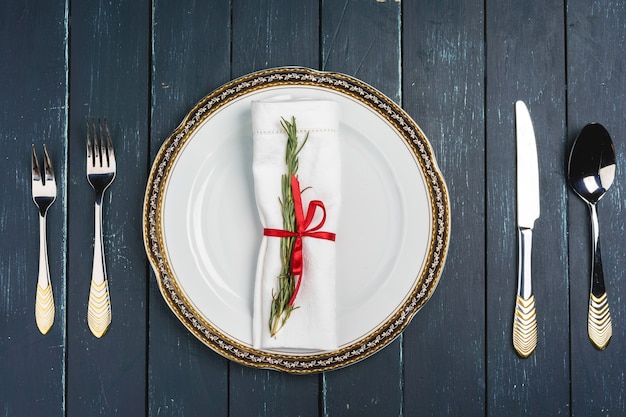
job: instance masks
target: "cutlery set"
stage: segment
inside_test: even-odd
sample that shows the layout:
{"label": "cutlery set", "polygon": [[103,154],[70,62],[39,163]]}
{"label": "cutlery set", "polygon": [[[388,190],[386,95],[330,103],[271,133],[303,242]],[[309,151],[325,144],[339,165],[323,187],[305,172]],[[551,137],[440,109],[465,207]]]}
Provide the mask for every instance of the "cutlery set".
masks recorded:
{"label": "cutlery set", "polygon": [[[612,184],[615,176],[616,164],[616,157],[612,141],[606,129],[598,123],[592,123],[585,126],[578,135],[570,152],[568,171],[569,184],[581,199],[588,204],[591,218],[592,257],[590,293],[588,311],[588,335],[591,342],[598,350],[605,350],[612,336],[612,327],[607,295],[604,282],[599,237],[599,226],[596,205]],[[513,323],[513,344],[518,354],[523,358],[530,356],[535,350],[537,343],[537,320],[531,280],[531,252],[533,227],[540,214],[538,167],[537,151],[532,123],[527,107],[521,100],[515,104],[516,116],[517,168],[517,221],[519,244],[518,277],[517,292]]]}
{"label": "cutlery set", "polygon": [[[105,191],[115,179],[116,171],[116,161],[107,119],[86,118],[87,132],[87,178],[95,193],[95,225],[92,273],[87,316],[89,329],[98,339],[105,334],[111,323],[111,310],[102,233],[102,204]],[[42,334],[47,334],[54,322],[55,308],[48,263],[46,231],[46,217],[48,209],[56,199],[57,189],[52,164],[46,147],[44,144],[43,173],[41,171],[34,144],[32,150],[32,197],[39,211],[40,236],[39,255],[39,271],[35,307],[35,315],[37,326]]]}

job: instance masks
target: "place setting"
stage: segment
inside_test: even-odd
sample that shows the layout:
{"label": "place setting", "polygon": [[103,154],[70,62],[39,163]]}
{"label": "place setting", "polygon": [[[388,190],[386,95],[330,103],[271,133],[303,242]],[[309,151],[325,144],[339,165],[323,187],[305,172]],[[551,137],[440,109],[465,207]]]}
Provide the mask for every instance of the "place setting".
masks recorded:
{"label": "place setting", "polygon": [[[285,67],[260,71],[237,78],[203,97],[164,142],[152,164],[144,198],[142,226],[145,249],[164,301],[189,332],[217,353],[240,364],[298,374],[321,372],[345,367],[373,355],[398,337],[435,291],[444,267],[450,238],[450,212],[448,190],[428,140],[415,121],[383,93],[351,76],[299,67]],[[590,123],[581,130],[570,150],[567,175],[570,186],[589,208],[591,231],[591,274],[587,329],[592,346],[604,351],[612,336],[612,324],[602,265],[597,205],[614,181],[617,157],[608,131],[599,123]],[[522,101],[515,102],[517,177],[518,278],[512,329],[513,348],[522,359],[531,356],[538,344],[538,312],[531,276],[533,230],[540,215],[540,174],[534,130],[528,106]],[[94,337],[103,337],[113,321],[102,232],[104,194],[116,177],[116,159],[107,118],[86,118],[86,177],[94,192],[94,240],[91,282],[87,306],[87,323]],[[52,162],[44,144],[42,165],[34,145],[32,149],[32,198],[39,211],[40,238],[35,317],[39,332],[46,335],[54,324],[55,304],[48,265],[46,217],[58,194]]]}

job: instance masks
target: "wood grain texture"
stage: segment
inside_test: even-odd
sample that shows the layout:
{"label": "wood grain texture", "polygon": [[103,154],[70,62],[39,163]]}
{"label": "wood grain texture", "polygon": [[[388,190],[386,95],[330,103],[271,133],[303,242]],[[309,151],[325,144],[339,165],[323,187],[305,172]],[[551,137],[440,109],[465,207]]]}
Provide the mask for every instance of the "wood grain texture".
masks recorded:
{"label": "wood grain texture", "polygon": [[404,415],[449,415],[480,416],[485,414],[485,263],[485,205],[484,70],[483,3],[476,1],[463,2],[443,1],[439,2],[403,2],[403,106],[420,125],[431,144],[439,166],[448,185],[451,208],[451,236],[448,258],[437,290],[404,333]]}
{"label": "wood grain texture", "polygon": [[[566,198],[564,163],[565,147],[565,80],[564,63],[563,4],[556,2],[548,4],[543,2],[525,3],[487,1],[487,77],[486,112],[487,202],[489,213],[487,220],[487,317],[488,415],[561,415],[568,412],[569,355],[567,275],[565,206]],[[538,346],[528,359],[520,359],[512,347],[512,326],[517,280],[516,154],[514,105],[517,100],[523,100],[529,108],[538,144],[541,214],[533,230],[532,275],[538,323]]]}
{"label": "wood grain texture", "polygon": [[[68,351],[67,392],[66,407],[68,416],[103,415],[145,415],[146,393],[146,276],[147,266],[141,236],[141,210],[147,175],[149,98],[148,94],[150,9],[148,1],[121,1],[115,3],[73,2],[69,11],[72,23],[70,41],[70,88],[68,252]],[[112,310],[112,326],[102,339],[95,338],[87,327],[87,307],[91,274],[94,227],[94,193],[86,179],[86,116],[106,116],[109,122],[118,168],[116,179],[108,190],[103,203],[103,232]]]}
{"label": "wood grain texture", "polygon": [[[64,385],[66,378],[65,311],[66,293],[65,241],[67,230],[66,218],[67,96],[67,63],[66,58],[68,25],[65,2],[7,1],[0,4],[0,76],[2,86],[0,101],[0,255],[0,379],[0,416],[64,416]],[[43,157],[43,143],[47,145],[56,175],[58,191],[57,200],[48,211],[48,249],[51,280],[56,306],[55,323],[47,335],[42,335],[37,328],[34,313],[38,271],[39,227],[37,210],[32,200],[31,187],[31,144],[35,145],[40,158]]]}
{"label": "wood grain texture", "polygon": [[[401,88],[401,4],[396,2],[382,3],[372,2],[360,3],[338,0],[323,2],[321,21],[321,50],[323,70],[343,73],[357,77],[385,94],[401,106],[402,99]],[[402,346],[401,337],[365,361],[324,375],[322,389],[322,407],[325,416],[361,416],[400,415],[402,408],[402,391],[400,382],[402,374]],[[375,374],[378,383],[372,385],[366,382]]]}
{"label": "wood grain texture", "polygon": [[401,4],[397,2],[377,2],[357,3],[346,0],[325,0],[322,5],[321,24],[321,40],[322,70],[341,72],[363,80],[382,92],[399,105],[402,105],[402,74],[401,37],[402,23]]}
{"label": "wood grain texture", "polygon": [[[230,5],[228,1],[210,2],[185,2],[159,0],[153,3],[152,20],[152,62],[151,97],[152,103],[150,151],[152,161],[164,141],[177,126],[195,103],[230,78]],[[155,277],[152,272],[150,276],[149,319],[149,370],[147,387],[149,396],[148,415],[169,416],[211,415],[220,416],[228,415],[228,361],[212,351],[195,338],[172,313],[160,294]]]}
{"label": "wood grain texture", "polygon": [[319,68],[319,3],[315,0],[308,0],[296,2],[285,0],[232,0],[232,29],[234,35],[232,41],[232,79],[257,70],[281,66],[305,66],[313,68]]}
{"label": "wood grain texture", "polygon": [[583,125],[594,121],[602,124],[612,136],[617,154],[617,168],[614,185],[597,205],[600,228],[604,274],[614,331],[613,338],[605,351],[599,351],[592,346],[587,334],[587,309],[590,288],[591,248],[589,213],[585,205],[573,192],[569,193],[568,215],[569,239],[571,367],[571,416],[616,416],[626,414],[626,400],[624,392],[624,377],[626,350],[624,342],[624,328],[626,324],[626,306],[623,301],[626,295],[624,244],[625,177],[624,172],[626,127],[624,120],[626,105],[623,98],[626,81],[623,51],[626,38],[626,6],[618,1],[568,1],[566,20],[567,36],[567,111],[568,117],[567,136],[570,147]]}

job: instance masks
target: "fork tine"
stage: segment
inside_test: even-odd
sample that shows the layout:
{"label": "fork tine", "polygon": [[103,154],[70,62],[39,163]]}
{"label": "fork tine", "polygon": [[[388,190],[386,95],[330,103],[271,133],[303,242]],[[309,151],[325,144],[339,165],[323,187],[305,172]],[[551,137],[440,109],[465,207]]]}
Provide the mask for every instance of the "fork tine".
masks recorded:
{"label": "fork tine", "polygon": [[44,151],[44,164],[45,178],[45,182],[51,181],[55,180],[54,176],[54,172],[49,154],[46,146],[45,144],[43,145]]}
{"label": "fork tine", "polygon": [[107,118],[105,116],[104,120],[104,124],[106,135],[106,139],[107,161],[110,166],[111,165],[115,163],[115,157],[114,150],[112,142],[112,139]]}
{"label": "fork tine", "polygon": [[92,122],[94,138],[94,164],[102,168],[102,157],[101,136],[102,136],[100,119],[98,116],[98,124],[100,128],[100,136],[98,133],[98,127],[96,124],[96,119],[92,117]]}
{"label": "fork tine", "polygon": [[41,177],[38,160],[35,148],[35,146],[33,143],[32,148],[32,181],[41,181]]}
{"label": "fork tine", "polygon": [[87,156],[88,164],[89,162],[92,166],[94,165],[93,156],[93,147],[92,145],[90,132],[91,128],[88,117],[85,117],[86,126],[87,134]]}
{"label": "fork tine", "polygon": [[104,130],[102,121],[100,117],[98,117],[99,140],[100,166],[108,166],[108,156],[106,150],[106,143],[104,134]]}

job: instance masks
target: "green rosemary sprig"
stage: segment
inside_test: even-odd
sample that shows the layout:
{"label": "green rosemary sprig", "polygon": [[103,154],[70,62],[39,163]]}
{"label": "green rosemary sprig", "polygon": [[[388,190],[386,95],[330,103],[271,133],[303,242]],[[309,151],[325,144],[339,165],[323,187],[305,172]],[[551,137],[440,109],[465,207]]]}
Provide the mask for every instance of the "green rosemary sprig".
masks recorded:
{"label": "green rosemary sprig", "polygon": [[[278,292],[272,294],[272,299],[269,323],[270,335],[274,336],[283,326],[296,306],[289,304],[296,286],[296,277],[291,272],[291,259],[296,237],[282,237],[280,244],[280,253],[282,264],[280,273],[278,277]],[[302,144],[298,147],[297,125],[293,115],[290,122],[282,118],[281,125],[287,135],[287,139],[285,156],[286,172],[281,178],[281,186],[282,198],[279,198],[283,220],[283,230],[296,232],[296,225],[293,194],[291,188],[291,176],[297,174],[299,162],[298,155],[308,138],[308,132]]]}

